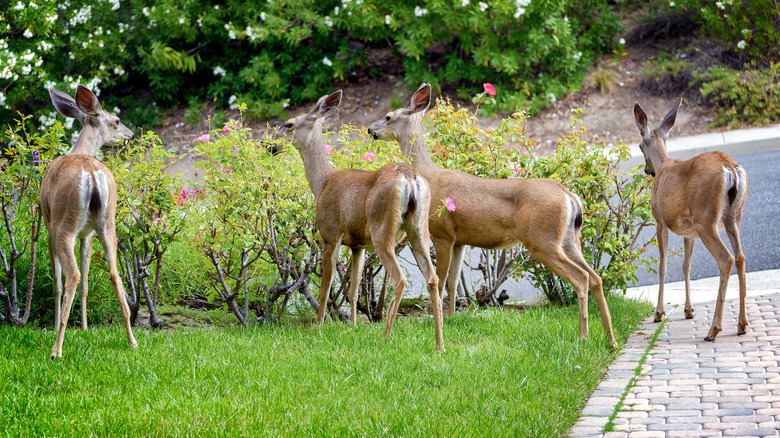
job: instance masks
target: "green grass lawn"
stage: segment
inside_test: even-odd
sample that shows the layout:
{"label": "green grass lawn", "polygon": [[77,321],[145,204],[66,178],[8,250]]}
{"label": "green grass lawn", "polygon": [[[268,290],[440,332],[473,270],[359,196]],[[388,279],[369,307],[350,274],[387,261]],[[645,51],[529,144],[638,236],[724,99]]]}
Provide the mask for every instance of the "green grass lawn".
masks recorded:
{"label": "green grass lawn", "polygon": [[[288,325],[239,328],[187,328],[160,331],[134,330],[140,348],[131,351],[120,326],[94,327],[85,332],[70,328],[66,334],[62,360],[48,361],[55,334],[49,329],[0,327],[0,423],[3,436],[415,436],[561,436],[574,423],[583,404],[614,357],[607,347],[596,306],[590,303],[590,339],[582,344],[577,339],[577,308],[542,307],[527,310],[499,309],[468,311],[444,320],[446,354],[435,353],[432,319],[401,318],[396,322],[392,338],[381,340],[383,324],[303,326]],[[650,305],[620,298],[609,299],[617,341],[622,344],[644,314],[650,312]]]}

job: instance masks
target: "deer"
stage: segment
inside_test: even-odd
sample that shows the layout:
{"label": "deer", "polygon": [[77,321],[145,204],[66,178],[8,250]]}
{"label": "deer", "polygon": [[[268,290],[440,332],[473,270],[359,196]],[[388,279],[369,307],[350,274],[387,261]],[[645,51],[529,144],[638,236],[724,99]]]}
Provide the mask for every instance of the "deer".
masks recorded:
{"label": "deer", "polygon": [[456,210],[429,217],[429,228],[437,258],[437,274],[440,281],[439,292],[443,295],[445,285],[449,292],[449,316],[454,312],[458,283],[467,245],[488,249],[507,249],[522,243],[533,257],[555,273],[571,283],[577,293],[579,310],[579,337],[582,342],[588,337],[588,289],[592,293],[600,311],[606,337],[611,348],[617,348],[608,307],[603,291],[601,278],[586,262],[581,250],[580,231],[582,224],[582,205],[580,199],[558,182],[543,178],[521,179],[494,179],[478,177],[457,170],[438,167],[430,157],[425,143],[422,121],[431,99],[431,85],[424,82],[412,96],[409,105],[388,113],[369,127],[368,132],[376,139],[397,141],[401,151],[430,183],[433,200],[441,202],[448,197],[454,201]]}
{"label": "deer", "polygon": [[[746,286],[745,259],[740,240],[742,214],[747,198],[748,179],[746,171],[732,158],[720,151],[707,152],[685,161],[669,158],[667,154],[666,141],[675,121],[682,100],[666,114],[659,127],[648,131],[648,117],[640,105],[636,103],[633,110],[635,119],[641,138],[640,147],[645,159],[645,173],[653,177],[651,192],[651,208],[656,224],[657,241],[660,254],[659,269],[659,294],[653,322],[660,322],[665,314],[663,299],[666,270],[666,254],[669,230],[684,238],[684,250],[683,269],[686,295],[684,309],[685,319],[692,319],[694,314],[690,299],[690,282],[691,258],[696,238],[699,238],[718,263],[719,271],[719,284],[715,313],[705,341],[713,341],[722,329],[723,305],[730,275],[735,262],[739,280],[740,308],[737,329],[738,335],[745,334],[748,323],[745,311]],[[718,233],[724,226],[736,258],[729,251]]]}
{"label": "deer", "polygon": [[438,292],[438,279],[430,255],[427,217],[429,213],[431,194],[428,182],[409,165],[404,163],[390,163],[375,171],[351,169],[336,170],[327,159],[322,132],[322,119],[337,111],[343,93],[339,90],[320,98],[310,111],[288,120],[277,133],[290,139],[302,158],[307,182],[316,199],[315,210],[315,222],[323,243],[322,273],[317,322],[323,323],[340,245],[351,248],[351,281],[348,290],[351,306],[351,324],[356,325],[357,309],[357,296],[363,269],[366,250],[374,249],[391,280],[393,295],[388,311],[383,337],[389,337],[407,281],[402,271],[394,250],[404,232],[425,281],[432,303],[437,351],[444,353],[442,329],[442,308]]}
{"label": "deer", "polygon": [[[50,359],[62,357],[62,346],[72,304],[78,285],[82,304],[82,330],[87,328],[86,304],[88,287],[87,280],[92,250],[92,237],[96,236],[103,247],[105,260],[109,268],[110,280],[120,306],[129,345],[134,349],[138,345],[131,330],[130,312],[125,293],[116,265],[117,242],[115,224],[117,197],[116,183],[110,170],[93,156],[104,144],[115,145],[134,138],[133,132],[122,123],[118,117],[104,110],[95,95],[84,86],[78,84],[75,98],[52,87],[49,92],[54,107],[64,116],[81,120],[83,127],[75,144],[68,154],[54,159],[47,167],[42,178],[40,194],[40,204],[45,226],[48,231],[48,246],[53,277],[55,301],[55,328],[57,333]],[[76,239],[80,239],[80,271],[74,254]],[[64,289],[64,302],[61,301],[63,273],[65,278]]]}

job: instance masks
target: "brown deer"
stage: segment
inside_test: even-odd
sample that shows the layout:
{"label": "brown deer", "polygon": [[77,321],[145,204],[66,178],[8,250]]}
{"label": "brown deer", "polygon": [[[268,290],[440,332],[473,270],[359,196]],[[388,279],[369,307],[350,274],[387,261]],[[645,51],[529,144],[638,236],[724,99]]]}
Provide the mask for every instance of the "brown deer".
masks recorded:
{"label": "brown deer", "polygon": [[323,322],[337,258],[339,245],[344,244],[352,250],[351,281],[348,292],[351,304],[351,323],[356,324],[358,291],[362,274],[366,249],[374,248],[380,261],[387,271],[393,285],[393,296],[387,316],[384,336],[390,335],[407,280],[402,271],[394,251],[400,236],[405,232],[417,263],[426,281],[433,309],[437,351],[445,352],[442,334],[442,311],[438,288],[438,280],[429,253],[429,233],[426,218],[429,213],[431,195],[429,186],[423,177],[407,164],[401,163],[388,164],[376,171],[366,171],[351,169],[335,170],[326,157],[322,132],[322,119],[339,109],[342,94],[340,90],[321,98],[310,111],[287,121],[279,131],[280,135],[287,135],[300,154],[304,164],[306,179],[316,199],[316,222],[323,244],[321,289],[319,299],[318,322]]}
{"label": "brown deer", "polygon": [[[78,119],[84,125],[75,145],[68,155],[56,158],[48,166],[43,176],[40,194],[40,203],[45,225],[48,231],[48,245],[54,281],[56,338],[51,354],[51,359],[62,356],[62,344],[77,286],[81,280],[80,292],[82,303],[82,330],[87,328],[86,306],[87,294],[87,279],[92,249],[92,236],[96,235],[104,249],[105,258],[110,270],[110,280],[120,305],[129,345],[134,348],[138,345],[132,333],[129,319],[130,313],[122,283],[116,267],[116,256],[117,244],[115,222],[117,198],[115,181],[110,170],[93,156],[105,144],[115,144],[134,138],[132,131],[122,124],[118,117],[103,110],[99,101],[91,91],[79,84],[75,99],[63,92],[53,89],[49,90],[53,105],[64,116]],[[81,239],[80,253],[81,273],[78,268],[74,252],[76,239]],[[65,276],[64,303],[61,303],[62,290],[61,276]]]}
{"label": "brown deer", "polygon": [[547,179],[492,179],[478,177],[455,170],[442,168],[433,163],[426,148],[421,120],[430,104],[431,88],[430,84],[422,84],[412,97],[409,106],[391,112],[368,128],[375,138],[398,141],[402,152],[431,184],[432,199],[437,203],[448,197],[454,201],[457,210],[440,215],[429,216],[429,227],[437,257],[437,274],[440,280],[439,291],[443,293],[445,279],[449,294],[449,315],[453,314],[458,283],[466,247],[471,246],[489,249],[507,248],[523,243],[532,256],[573,285],[578,297],[580,321],[579,334],[582,341],[588,336],[588,304],[587,293],[589,288],[597,302],[608,341],[612,349],[617,347],[613,333],[610,314],[603,292],[601,279],[586,262],[582,254],[579,235],[582,222],[582,206],[579,198],[557,182]]}
{"label": "brown deer", "polygon": [[[685,317],[691,319],[694,315],[690,300],[690,280],[691,258],[696,237],[700,239],[718,263],[720,278],[716,309],[711,327],[705,340],[713,342],[722,328],[722,312],[730,273],[735,262],[739,279],[740,305],[737,334],[745,334],[747,325],[745,310],[746,283],[745,272],[745,256],[742,250],[740,236],[742,214],[747,197],[748,180],[746,171],[734,159],[719,151],[705,153],[686,161],[667,158],[666,139],[674,124],[681,101],[665,116],[658,129],[648,131],[646,114],[637,102],[634,107],[635,120],[642,138],[640,147],[645,158],[645,173],[654,176],[651,195],[651,209],[656,222],[658,246],[660,254],[659,275],[659,294],[654,321],[660,322],[664,314],[663,294],[666,269],[666,253],[669,230],[684,238],[684,253],[683,270],[686,290]],[[719,231],[724,225],[736,258],[731,254],[719,235]]]}

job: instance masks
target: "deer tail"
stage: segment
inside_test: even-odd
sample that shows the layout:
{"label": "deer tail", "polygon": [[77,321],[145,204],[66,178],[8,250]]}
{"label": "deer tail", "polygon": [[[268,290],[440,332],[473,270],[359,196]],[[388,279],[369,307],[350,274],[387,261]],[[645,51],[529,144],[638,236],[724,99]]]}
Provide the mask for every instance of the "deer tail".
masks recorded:
{"label": "deer tail", "polygon": [[578,196],[572,193],[569,199],[570,205],[570,213],[569,217],[571,218],[572,222],[575,232],[579,231],[582,225],[583,221],[583,208],[580,200]]}
{"label": "deer tail", "polygon": [[402,179],[401,194],[400,199],[401,215],[404,219],[408,219],[411,221],[415,218],[420,202],[425,199],[425,191],[428,190],[427,185],[418,174],[413,176],[406,176]]}
{"label": "deer tail", "polygon": [[97,215],[100,209],[102,204],[100,194],[95,180],[93,184],[91,184],[91,195],[89,205],[89,211],[95,215]]}
{"label": "deer tail", "polygon": [[108,183],[106,179],[106,175],[100,170],[92,172],[84,172],[83,176],[84,200],[83,205],[88,208],[89,212],[97,216],[101,210],[105,207],[105,204],[108,200]]}
{"label": "deer tail", "polygon": [[747,175],[744,169],[740,166],[737,166],[732,169],[726,169],[724,183],[724,185],[727,191],[727,196],[730,206],[741,206],[744,202],[747,190]]}

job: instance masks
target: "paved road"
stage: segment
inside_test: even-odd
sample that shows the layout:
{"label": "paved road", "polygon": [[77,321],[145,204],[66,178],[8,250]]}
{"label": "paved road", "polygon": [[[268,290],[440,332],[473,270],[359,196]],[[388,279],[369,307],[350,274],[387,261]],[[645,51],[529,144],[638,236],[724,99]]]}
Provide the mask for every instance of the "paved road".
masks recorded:
{"label": "paved road", "polygon": [[[746,267],[749,272],[780,268],[780,174],[777,170],[780,163],[780,149],[762,152],[742,155],[731,155],[747,170],[749,179],[748,198],[744,212],[742,227],[742,236],[743,250],[746,255]],[[692,279],[719,276],[717,264],[698,238],[694,250],[694,257],[692,263]],[[679,249],[680,257],[669,255],[667,260],[673,265],[667,269],[666,281],[682,281],[682,253],[683,239],[670,232],[670,248]],[[639,280],[638,285],[658,284],[658,274],[642,269],[638,274]],[[658,256],[657,248],[650,247],[647,254],[654,257]],[[655,227],[645,231],[648,237],[655,235]],[[721,237],[730,248],[725,232],[721,230]]]}

